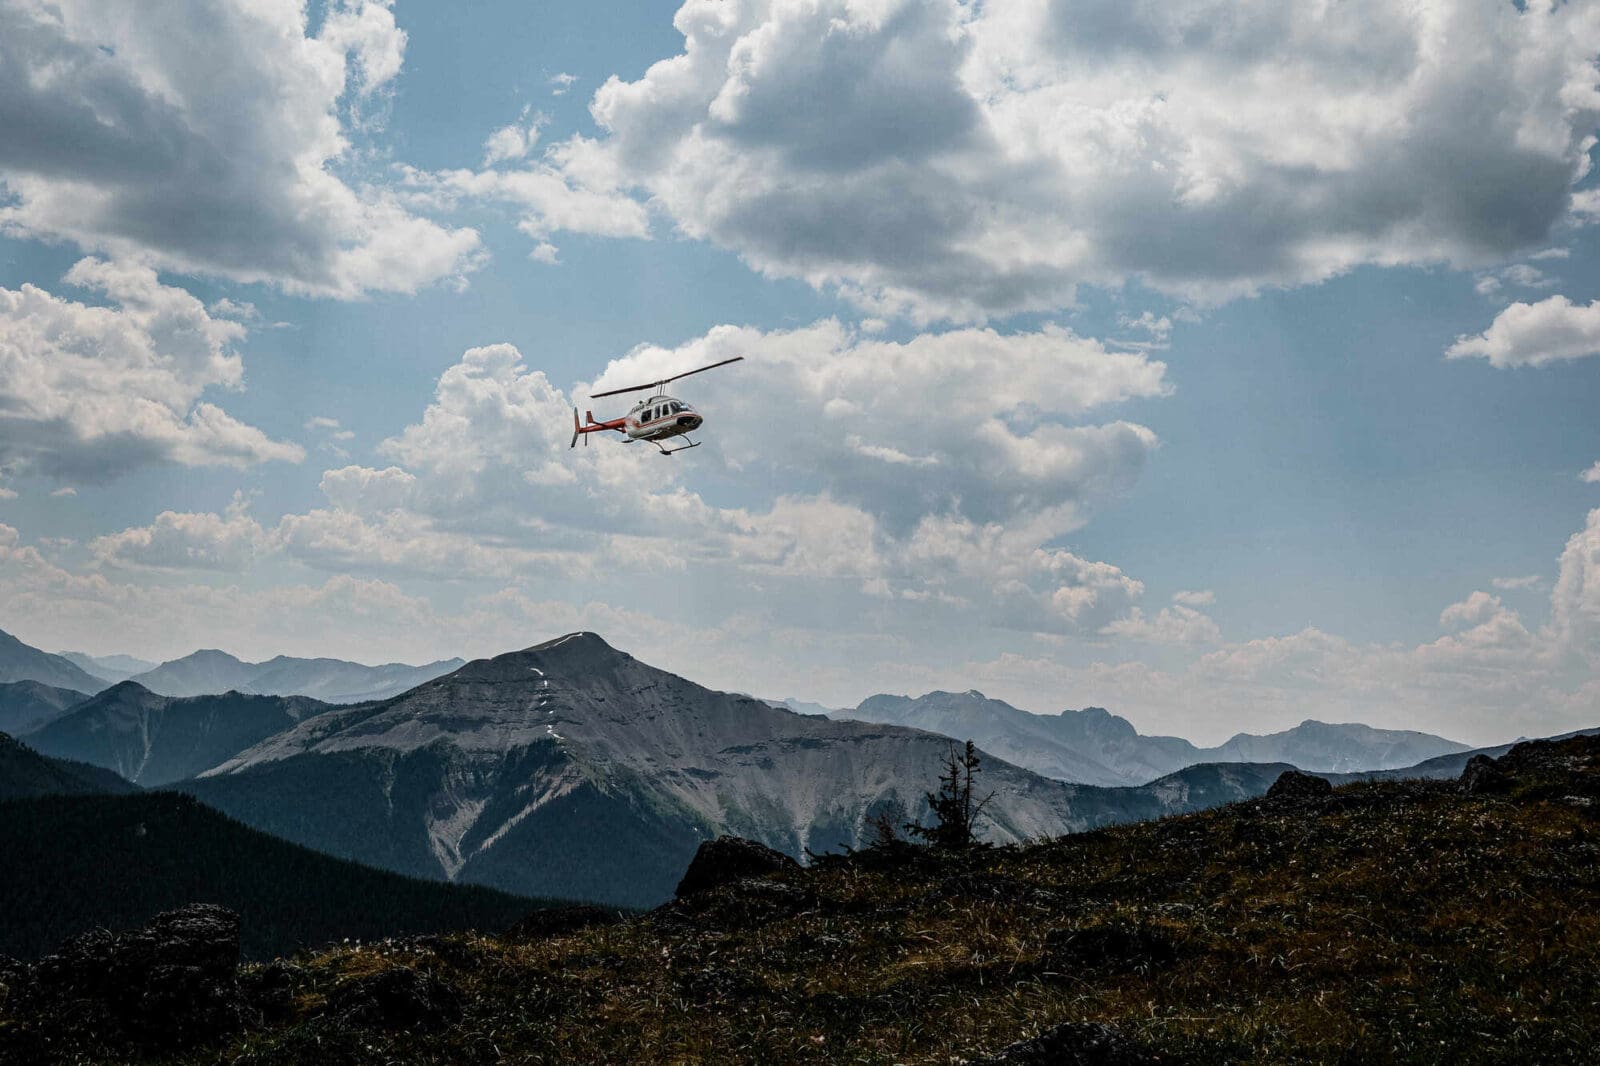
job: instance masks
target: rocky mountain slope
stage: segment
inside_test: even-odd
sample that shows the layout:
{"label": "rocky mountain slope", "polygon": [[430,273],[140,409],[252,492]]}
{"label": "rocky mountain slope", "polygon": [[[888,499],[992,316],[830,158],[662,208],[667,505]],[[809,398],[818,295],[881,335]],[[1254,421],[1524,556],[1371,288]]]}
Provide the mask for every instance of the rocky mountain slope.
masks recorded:
{"label": "rocky mountain slope", "polygon": [[[520,652],[475,662],[392,700],[323,712],[265,741],[180,787],[246,823],[332,854],[411,874],[487,884],[522,893],[648,906],[666,898],[699,841],[724,832],[751,837],[794,856],[860,845],[878,811],[902,820],[917,815],[949,741],[923,731],[798,715],[747,697],[715,692],[619,653],[594,634],[578,633]],[[985,787],[997,792],[986,829],[996,841],[1019,840],[1186,810],[1260,793],[1283,767],[1206,766],[1138,789],[1097,789],[1051,781],[994,758],[986,764]]]}
{"label": "rocky mountain slope", "polygon": [[328,709],[329,705],[309,698],[248,695],[236,692],[176,699],[153,693],[135,682],[126,681],[107,689],[27,735],[27,742],[43,754],[86,762],[105,767],[145,787],[160,786],[202,773],[258,742],[290,728],[303,719]]}
{"label": "rocky mountain slope", "polygon": [[[135,786],[111,772],[100,767],[45,756],[7,734],[0,732],[0,801],[29,798],[48,795],[84,795],[106,793],[118,794],[134,791]],[[9,854],[0,848],[0,856],[7,856],[8,876],[16,874]]]}
{"label": "rocky mountain slope", "polygon": [[[970,1064],[988,1066],[1086,1064],[1590,1062],[1600,1036],[1600,740],[1520,744],[1499,760],[1474,760],[1458,782],[1360,782],[1338,790],[1300,774],[1287,775],[1265,798],[1184,817],[1101,830],[1033,846],[942,852],[901,845],[814,864],[700,861],[679,900],[621,923],[596,918],[523,927],[514,934],[338,946],[299,960],[220,973],[174,1002],[185,1025],[128,1034],[116,1024],[121,988],[101,990],[70,945],[50,966],[12,971],[17,993],[0,1006],[0,1057],[24,1058],[36,1048],[85,1061],[157,1060],[183,1063],[703,1062]],[[140,972],[139,996],[159,1001],[175,984]],[[149,940],[176,917],[116,941],[106,953]],[[198,1025],[220,1002],[225,1025]]]}
{"label": "rocky mountain slope", "polygon": [[976,740],[981,747],[1026,768],[1057,779],[1104,785],[1140,784],[1190,765],[1211,762],[1285,763],[1312,772],[1345,772],[1402,768],[1438,755],[1466,751],[1466,745],[1420,732],[1378,729],[1358,724],[1332,725],[1309,720],[1290,730],[1263,736],[1240,733],[1218,747],[1201,748],[1182,738],[1142,735],[1125,719],[1095,707],[1049,715],[1035,715],[973,690],[964,693],[932,692],[920,697],[881,695],[870,697],[854,710],[832,712],[832,717],[904,725]]}
{"label": "rocky mountain slope", "polygon": [[106,687],[105,683],[65,658],[28,645],[6,632],[0,630],[0,682],[34,681],[53,687],[88,693],[96,692]]}
{"label": "rocky mountain slope", "polygon": [[245,662],[220,650],[206,649],[162,664],[131,679],[161,695],[184,697],[233,691],[264,695],[303,695],[331,703],[351,703],[391,697],[463,665],[460,659],[443,660],[419,666],[397,663],[372,666],[329,658],[310,659],[281,656],[259,663]]}
{"label": "rocky mountain slope", "polygon": [[166,792],[119,796],[58,796],[0,804],[0,855],[5,856],[6,873],[0,883],[0,955],[34,958],[67,936],[142,923],[160,912],[195,900],[221,904],[245,916],[245,955],[261,959],[334,942],[465,929],[502,930],[543,904],[486,889],[410,879],[322,855],[243,826],[185,796]]}
{"label": "rocky mountain slope", "polygon": [[36,681],[0,682],[0,732],[19,735],[38,728],[90,697],[83,692],[46,685]]}

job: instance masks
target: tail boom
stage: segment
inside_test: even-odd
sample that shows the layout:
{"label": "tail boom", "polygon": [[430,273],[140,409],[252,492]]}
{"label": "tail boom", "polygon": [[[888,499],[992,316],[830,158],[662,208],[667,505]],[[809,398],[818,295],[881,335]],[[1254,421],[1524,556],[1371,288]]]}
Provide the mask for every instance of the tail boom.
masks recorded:
{"label": "tail boom", "polygon": [[584,437],[587,446],[587,435],[594,432],[614,430],[620,432],[625,432],[625,419],[621,418],[600,422],[593,419],[592,412],[585,411],[585,422],[580,423],[576,406],[573,411],[574,429],[570,447],[575,447],[580,435]]}

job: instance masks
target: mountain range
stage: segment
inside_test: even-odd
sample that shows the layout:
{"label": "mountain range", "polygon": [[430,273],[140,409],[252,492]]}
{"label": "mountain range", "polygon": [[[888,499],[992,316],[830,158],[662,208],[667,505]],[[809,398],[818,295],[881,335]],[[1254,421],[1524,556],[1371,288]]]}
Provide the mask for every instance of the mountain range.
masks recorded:
{"label": "mountain range", "polygon": [[53,687],[87,693],[95,692],[105,687],[105,683],[66,658],[40,650],[24,643],[8,633],[0,630],[0,682],[34,681]]}
{"label": "mountain range", "polygon": [[26,644],[0,630],[0,683],[29,681],[91,695],[128,679],[159,695],[178,697],[218,694],[233,691],[260,695],[307,696],[330,703],[349,703],[388,698],[460,667],[465,660],[456,658],[415,666],[396,662],[374,666],[336,659],[281,656],[252,664],[220,650],[206,649],[156,665],[127,655],[93,656],[78,652],[52,654]]}
{"label": "mountain range", "polygon": [[95,656],[80,652],[62,651],[57,654],[108,684],[114,684],[155,668],[160,664],[126,655]]}
{"label": "mountain range", "polygon": [[1187,766],[1213,762],[1285,763],[1309,772],[1345,773],[1406,767],[1436,756],[1467,751],[1465,744],[1417,731],[1380,729],[1360,724],[1329,724],[1308,720],[1291,729],[1267,735],[1238,734],[1223,744],[1205,749],[1179,737],[1142,735],[1125,719],[1098,707],[1036,715],[973,690],[960,693],[937,691],[918,697],[874,695],[855,708],[828,712],[835,718],[904,725],[975,740],[984,750],[1051,778],[1103,785],[1142,784]]}
{"label": "mountain range", "polygon": [[459,657],[418,666],[396,663],[371,666],[330,658],[309,659],[281,656],[259,663],[246,662],[220,650],[206,649],[165,663],[130,678],[151,691],[164,696],[185,697],[234,691],[262,695],[302,695],[332,703],[352,703],[391,697],[464,665]]}
{"label": "mountain range", "polygon": [[[700,841],[725,833],[749,837],[796,857],[861,846],[877,814],[901,824],[920,817],[951,737],[975,737],[985,754],[983,787],[996,792],[983,831],[992,841],[1017,841],[1190,811],[1260,794],[1291,764],[1366,769],[1463,749],[1461,745],[1420,734],[1310,723],[1271,737],[1242,736],[1210,750],[1173,737],[1141,737],[1127,721],[1098,708],[1039,717],[973,692],[871,698],[853,713],[801,714],[741,695],[716,692],[635,660],[592,633],[576,633],[518,652],[476,661],[390,697],[350,704],[241,692],[170,697],[128,680],[59,710],[25,736],[41,755],[95,764],[143,785],[176,788],[251,826],[320,852],[409,875],[493,886],[517,894],[646,906],[666,899]],[[219,652],[201,652],[140,675],[176,688],[248,683],[338,661],[280,659],[251,665]]]}
{"label": "mountain range", "polygon": [[305,718],[329,709],[330,705],[302,696],[262,696],[237,692],[180,698],[157,695],[134,681],[124,681],[77,704],[26,736],[28,744],[46,755],[92,763],[115,771],[127,780],[149,788],[195,776],[256,743],[290,728]]}
{"label": "mountain range", "polygon": [[[898,821],[918,817],[950,740],[922,730],[801,715],[743,696],[712,691],[618,652],[593,633],[577,633],[521,651],[475,662],[391,700],[331,709],[305,719],[177,787],[242,821],[319,850],[406,873],[486,884],[523,894],[587,899],[623,905],[650,905],[667,898],[698,843],[715,835],[741,834],[795,856],[861,845],[879,811]],[[984,787],[996,792],[985,831],[995,841],[1016,841],[1185,811],[1262,793],[1286,765],[1199,766],[1138,788],[1096,788],[1050,780],[993,757],[984,764]]]}
{"label": "mountain range", "polygon": [[0,732],[16,735],[37,729],[89,697],[84,692],[54,687],[33,680],[0,683]]}

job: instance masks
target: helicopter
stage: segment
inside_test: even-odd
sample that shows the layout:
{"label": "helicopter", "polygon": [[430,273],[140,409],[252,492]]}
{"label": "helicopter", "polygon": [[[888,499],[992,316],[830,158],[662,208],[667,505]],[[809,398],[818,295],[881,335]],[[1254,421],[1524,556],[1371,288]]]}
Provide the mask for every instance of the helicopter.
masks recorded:
{"label": "helicopter", "polygon": [[[585,411],[585,422],[579,423],[577,407],[573,408],[574,428],[571,447],[575,447],[581,435],[587,447],[589,433],[614,430],[624,434],[624,444],[643,440],[654,444],[663,455],[671,455],[700,445],[687,437],[688,433],[701,427],[705,419],[690,404],[661,392],[667,384],[688,376],[743,360],[744,356],[738,356],[646,384],[591,394],[591,400],[631,392],[650,390],[655,394],[635,404],[624,417],[605,421],[595,421],[591,412]],[[669,449],[661,442],[680,436],[689,442]]]}

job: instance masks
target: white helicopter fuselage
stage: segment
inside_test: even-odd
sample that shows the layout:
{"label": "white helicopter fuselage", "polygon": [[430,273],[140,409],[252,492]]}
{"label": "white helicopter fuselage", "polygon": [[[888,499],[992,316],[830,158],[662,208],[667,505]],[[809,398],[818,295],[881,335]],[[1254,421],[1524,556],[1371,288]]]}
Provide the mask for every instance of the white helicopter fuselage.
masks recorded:
{"label": "white helicopter fuselage", "polygon": [[657,395],[635,406],[625,417],[624,432],[630,440],[660,441],[692,432],[701,426],[703,418],[690,404],[666,395]]}

